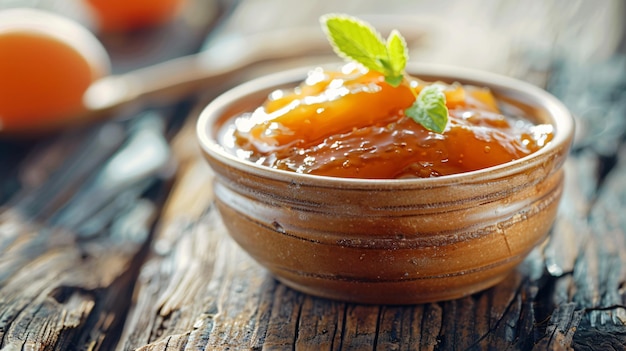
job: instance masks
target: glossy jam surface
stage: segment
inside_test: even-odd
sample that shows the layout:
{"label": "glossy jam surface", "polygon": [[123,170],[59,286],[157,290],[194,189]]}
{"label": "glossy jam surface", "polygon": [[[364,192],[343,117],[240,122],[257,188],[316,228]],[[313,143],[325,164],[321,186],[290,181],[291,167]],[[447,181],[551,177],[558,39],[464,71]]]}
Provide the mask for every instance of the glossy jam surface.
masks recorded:
{"label": "glossy jam surface", "polygon": [[432,83],[409,77],[397,88],[389,86],[381,75],[348,65],[340,71],[330,72],[319,69],[312,71],[301,85],[291,90],[274,91],[262,106],[253,112],[239,116],[223,130],[222,145],[239,157],[265,166],[302,173],[347,178],[389,179],[444,176],[486,168],[521,158],[538,150],[552,139],[552,125],[535,125],[520,116],[521,110],[499,103],[489,90],[485,88],[455,84],[443,85],[449,112],[449,121],[442,135],[429,131],[405,115],[403,111],[415,102],[415,95],[425,86]]}

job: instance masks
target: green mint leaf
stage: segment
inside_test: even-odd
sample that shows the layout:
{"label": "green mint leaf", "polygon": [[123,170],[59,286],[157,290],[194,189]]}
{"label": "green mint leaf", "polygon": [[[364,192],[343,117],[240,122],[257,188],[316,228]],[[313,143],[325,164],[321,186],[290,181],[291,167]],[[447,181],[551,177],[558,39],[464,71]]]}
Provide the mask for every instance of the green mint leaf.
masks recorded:
{"label": "green mint leaf", "polygon": [[390,65],[393,72],[398,73],[403,72],[406,66],[408,55],[407,45],[405,40],[400,34],[397,30],[393,30],[390,34],[387,40],[387,50],[390,61]]}
{"label": "green mint leaf", "polygon": [[372,70],[384,73],[385,67],[381,64],[381,60],[387,59],[387,50],[384,42],[380,34],[373,29],[370,25],[355,18],[342,15],[327,15],[322,17],[321,21],[325,26],[327,35],[335,51],[340,57],[353,60]]}
{"label": "green mint leaf", "polygon": [[431,85],[422,89],[415,102],[412,106],[405,110],[405,114],[429,130],[438,133],[442,133],[446,126],[448,119],[448,110],[446,106],[446,102],[445,95],[440,87],[435,85]]}
{"label": "green mint leaf", "polygon": [[[393,30],[386,41],[370,24],[353,17],[345,15],[330,14],[321,17],[320,21],[335,52],[344,59],[356,61],[370,70],[376,71],[384,75],[386,83],[394,87],[398,87],[404,79],[404,72],[408,59],[408,51],[406,41],[397,30]],[[442,133],[447,125],[448,117],[445,95],[440,86],[433,85],[423,88],[413,105],[405,110],[405,114],[430,131]]]}
{"label": "green mint leaf", "polygon": [[402,81],[407,59],[406,42],[396,30],[391,33],[387,42],[382,37],[371,25],[356,18],[344,15],[331,15],[321,16],[321,23],[334,50],[340,57],[358,62],[367,68],[382,73],[387,83],[397,88]]}

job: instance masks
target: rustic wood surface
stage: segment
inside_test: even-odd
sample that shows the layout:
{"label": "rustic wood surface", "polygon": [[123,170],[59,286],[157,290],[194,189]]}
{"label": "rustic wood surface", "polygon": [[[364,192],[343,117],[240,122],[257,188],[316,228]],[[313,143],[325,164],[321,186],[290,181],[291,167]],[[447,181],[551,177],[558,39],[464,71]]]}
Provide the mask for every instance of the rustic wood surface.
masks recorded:
{"label": "rustic wood surface", "polygon": [[[112,121],[33,140],[0,140],[0,350],[521,350],[626,350],[626,59],[623,38],[623,1],[596,1],[512,2],[454,1],[455,6],[421,2],[385,2],[389,13],[421,12],[424,21],[416,25],[428,34],[415,43],[421,50],[411,56],[419,60],[463,64],[514,76],[544,87],[565,102],[577,118],[578,130],[571,155],[566,164],[566,183],[562,205],[548,240],[533,251],[526,261],[504,281],[491,289],[457,300],[410,306],[361,305],[323,299],[296,292],[276,281],[230,239],[213,204],[212,172],[201,158],[194,137],[194,123],[200,107],[228,86],[215,86],[173,106],[155,106]],[[317,17],[317,12],[342,11],[357,13],[376,10],[379,2],[302,2],[244,0],[215,35],[252,32],[269,27],[286,27]],[[207,22],[159,58],[196,51],[215,22]],[[467,35],[455,36],[433,23],[443,13]],[[118,70],[158,59],[153,56],[117,64]],[[230,84],[278,67],[269,65],[236,78]],[[128,52],[116,46],[119,61]]]}

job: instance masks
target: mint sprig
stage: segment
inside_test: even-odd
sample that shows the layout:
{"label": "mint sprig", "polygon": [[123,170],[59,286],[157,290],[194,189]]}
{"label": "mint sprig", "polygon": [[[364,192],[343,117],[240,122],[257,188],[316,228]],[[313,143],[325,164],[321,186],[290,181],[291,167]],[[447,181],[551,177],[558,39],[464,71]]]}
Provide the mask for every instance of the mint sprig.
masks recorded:
{"label": "mint sprig", "polygon": [[[393,30],[385,41],[382,36],[373,26],[359,19],[347,15],[329,14],[321,17],[320,21],[335,52],[342,58],[355,61],[370,70],[376,71],[384,75],[386,83],[394,87],[398,87],[404,79],[406,64],[408,60],[408,51],[406,41],[397,30]],[[429,130],[439,133],[444,131],[448,118],[448,113],[445,101],[445,95],[439,87],[425,87],[417,97],[415,103],[405,110],[405,114]]]}
{"label": "mint sprig", "polygon": [[412,106],[405,110],[405,115],[406,115],[429,130],[439,133],[443,132],[447,123],[448,115],[448,111],[445,102],[445,95],[440,87],[436,85],[430,85],[422,89]]}
{"label": "mint sprig", "polygon": [[353,17],[342,15],[324,15],[321,19],[329,39],[336,53],[342,58],[354,60],[369,69],[382,73],[389,84],[396,87],[401,83],[408,53],[407,53],[405,41],[397,31],[392,32],[387,41],[369,24]]}

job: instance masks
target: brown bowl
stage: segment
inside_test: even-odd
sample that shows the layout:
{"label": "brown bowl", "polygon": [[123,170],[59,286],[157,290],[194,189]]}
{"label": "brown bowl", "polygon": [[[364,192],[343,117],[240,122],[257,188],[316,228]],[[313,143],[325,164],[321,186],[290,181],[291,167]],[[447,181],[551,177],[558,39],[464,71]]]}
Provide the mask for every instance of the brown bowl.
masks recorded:
{"label": "brown bowl", "polygon": [[292,70],[268,76],[246,83],[227,92],[209,104],[200,115],[197,131],[204,155],[215,172],[215,193],[217,205],[230,234],[242,248],[286,285],[313,295],[353,302],[385,304],[411,304],[458,298],[492,286],[501,280],[519,264],[535,246],[545,239],[554,220],[562,190],[563,176],[562,166],[567,155],[574,129],[573,119],[565,107],[555,98],[541,89],[520,81],[488,73],[458,68],[427,65],[410,65],[408,70],[413,75],[429,81],[452,81],[490,87],[500,98],[515,101],[530,113],[537,123],[551,123],[555,128],[554,139],[539,151],[521,159],[491,168],[438,178],[385,180],[350,179],[308,175],[273,169],[242,160],[225,151],[218,141],[218,132],[231,118],[257,108],[272,90],[298,84],[305,78],[307,69]]}

